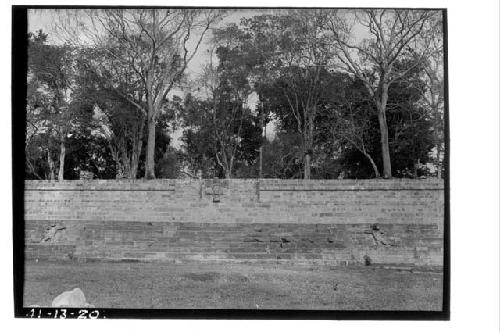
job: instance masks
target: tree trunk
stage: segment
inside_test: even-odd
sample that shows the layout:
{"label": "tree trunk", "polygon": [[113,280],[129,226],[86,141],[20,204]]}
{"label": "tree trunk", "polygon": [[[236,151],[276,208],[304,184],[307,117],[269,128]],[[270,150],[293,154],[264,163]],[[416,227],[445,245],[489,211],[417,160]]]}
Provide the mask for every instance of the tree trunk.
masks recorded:
{"label": "tree trunk", "polygon": [[231,156],[228,166],[227,172],[225,176],[226,176],[226,179],[230,179],[232,178],[232,174],[234,162],[234,156],[235,155]]}
{"label": "tree trunk", "polygon": [[114,162],[115,162],[115,179],[120,179],[122,175],[121,164],[119,158],[119,154],[117,149],[115,148],[111,142],[109,142],[108,145],[109,148]]}
{"label": "tree trunk", "polygon": [[224,173],[224,178],[226,179],[230,179],[232,176],[232,166],[231,159],[228,158],[226,153],[225,152],[225,148],[221,147],[223,158],[222,163],[219,163]]}
{"label": "tree trunk", "polygon": [[261,143],[259,149],[259,172],[258,177],[260,180],[263,176],[263,147],[265,140],[265,135],[264,118],[264,114],[263,110],[261,110],[260,119],[260,126],[262,131],[261,138]]}
{"label": "tree trunk", "polygon": [[438,143],[437,154],[436,158],[437,162],[436,164],[437,170],[437,175],[438,179],[441,179],[442,177],[442,163],[440,159],[441,154],[440,143]]}
{"label": "tree trunk", "polygon": [[146,87],[148,110],[147,118],[148,134],[147,146],[145,166],[145,179],[154,179],[155,177],[154,167],[155,167],[154,155],[155,149],[155,119],[156,121],[155,107],[153,97],[152,81],[153,81],[152,73],[150,70],[147,74],[146,83]]}
{"label": "tree trunk", "polygon": [[145,179],[155,179],[154,165],[155,166],[154,160],[155,144],[155,121],[154,117],[150,116],[148,118],[148,132],[147,149],[146,153],[145,174]]}
{"label": "tree trunk", "polygon": [[392,176],[390,155],[389,146],[389,140],[388,127],[386,117],[386,108],[388,96],[388,85],[383,85],[380,96],[380,100],[377,102],[378,116],[380,131],[381,141],[381,146],[383,165],[383,178],[391,178]]}
{"label": "tree trunk", "polygon": [[262,144],[259,148],[259,170],[258,177],[259,179],[263,178],[263,149]]}
{"label": "tree trunk", "polygon": [[308,109],[307,114],[307,122],[305,130],[305,144],[304,167],[304,179],[311,179],[311,154],[313,146],[314,122],[314,116],[315,110]]}
{"label": "tree trunk", "polygon": [[129,178],[130,172],[130,160],[128,156],[129,155],[127,150],[128,142],[128,138],[123,138],[123,140],[120,140],[120,144],[118,148],[118,155],[120,166],[119,172],[120,176],[120,178]]}
{"label": "tree trunk", "polygon": [[141,154],[142,151],[143,139],[144,121],[142,117],[139,118],[140,124],[136,138],[137,138],[137,142],[134,142],[131,161],[131,170],[130,177],[131,179],[135,179],[137,178],[137,174],[139,162],[139,158]]}
{"label": "tree trunk", "polygon": [[58,181],[64,180],[64,165],[66,152],[65,143],[63,139],[60,144],[59,164]]}
{"label": "tree trunk", "polygon": [[136,179],[137,177],[138,166],[139,160],[138,156],[141,153],[134,148],[134,149],[132,153],[131,164],[129,178],[132,179]]}
{"label": "tree trunk", "polygon": [[309,150],[305,153],[304,160],[304,179],[310,179],[310,169],[311,157],[309,151]]}
{"label": "tree trunk", "polygon": [[131,177],[131,167],[130,160],[125,155],[123,166],[123,178],[128,179],[132,178]]}
{"label": "tree trunk", "polygon": [[54,164],[55,164],[51,156],[50,155],[50,150],[47,150],[47,158],[49,169],[49,180],[54,180],[55,178],[55,168]]}

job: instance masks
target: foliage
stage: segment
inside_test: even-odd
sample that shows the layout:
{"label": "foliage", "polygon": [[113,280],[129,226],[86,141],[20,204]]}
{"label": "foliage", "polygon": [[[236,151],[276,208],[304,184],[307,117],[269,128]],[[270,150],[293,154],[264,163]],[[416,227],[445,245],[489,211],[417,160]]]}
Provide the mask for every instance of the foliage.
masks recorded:
{"label": "foliage", "polygon": [[236,168],[254,163],[260,143],[260,135],[261,131],[258,125],[258,116],[254,116],[238,102],[229,103],[225,102],[217,104],[217,108],[214,108],[214,100],[200,100],[189,94],[186,99],[183,119],[185,128],[182,139],[186,155],[185,161],[191,173],[195,174],[200,169],[204,177],[233,177]]}
{"label": "foliage", "polygon": [[[262,15],[242,22],[251,38],[246,43],[265,51],[261,55],[260,63],[257,67],[256,74],[256,89],[262,102],[270,104],[274,111],[273,105],[280,104],[285,106],[284,115],[278,107],[276,114],[281,121],[281,126],[295,126],[295,131],[300,134],[304,168],[304,178],[311,178],[311,161],[315,137],[315,119],[322,100],[329,92],[331,81],[331,77],[326,69],[329,56],[323,29],[325,18],[320,11],[311,10],[297,11],[290,10],[285,14],[278,16]],[[276,101],[274,97],[280,98],[285,101]]]}
{"label": "foliage", "polygon": [[[45,151],[49,168],[48,178],[54,179],[56,164],[58,168],[58,179],[63,179],[64,173],[64,163],[67,152],[66,142],[73,136],[89,132],[96,124],[93,120],[93,109],[82,103],[81,95],[77,92],[78,87],[76,82],[77,70],[75,62],[77,50],[65,45],[57,46],[46,44],[48,36],[39,30],[36,34],[29,33],[28,38],[28,90],[27,111],[28,127],[27,146],[32,145],[30,141],[35,135],[40,134],[38,143],[42,143],[41,149]],[[34,150],[28,147],[28,151]]]}
{"label": "foliage", "polygon": [[163,178],[174,179],[179,177],[181,172],[180,168],[181,168],[179,153],[175,148],[168,146],[162,157],[156,164],[157,169],[155,171],[159,178]]}
{"label": "foliage", "polygon": [[[199,170],[203,177],[276,178],[335,178],[412,177],[429,176],[425,163],[435,163],[440,176],[444,147],[444,104],[441,18],[434,12],[379,10],[281,10],[274,13],[243,18],[240,23],[217,24],[225,11],[211,10],[89,9],[82,12],[69,10],[57,33],[65,44],[50,44],[48,35],[41,31],[28,34],[26,172],[29,179],[77,179],[81,171],[92,171],[97,178],[162,178],[197,177]],[[207,47],[207,59],[198,76],[189,78],[186,69],[198,48]],[[173,147],[172,133],[182,132],[180,147]],[[272,127],[272,140],[264,139],[262,130]],[[364,38],[356,38],[357,31],[365,29]],[[211,36],[208,45],[201,43],[206,36]],[[88,21],[78,14],[85,12]]]}

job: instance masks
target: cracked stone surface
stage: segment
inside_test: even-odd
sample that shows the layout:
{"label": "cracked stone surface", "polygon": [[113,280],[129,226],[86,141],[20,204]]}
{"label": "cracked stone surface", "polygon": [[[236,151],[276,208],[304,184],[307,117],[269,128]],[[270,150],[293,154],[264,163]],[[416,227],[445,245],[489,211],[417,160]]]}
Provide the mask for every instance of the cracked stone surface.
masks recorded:
{"label": "cracked stone surface", "polygon": [[45,231],[43,236],[41,240],[42,243],[50,242],[51,243],[57,241],[60,237],[61,233],[59,232],[66,229],[67,228],[63,225],[51,224]]}

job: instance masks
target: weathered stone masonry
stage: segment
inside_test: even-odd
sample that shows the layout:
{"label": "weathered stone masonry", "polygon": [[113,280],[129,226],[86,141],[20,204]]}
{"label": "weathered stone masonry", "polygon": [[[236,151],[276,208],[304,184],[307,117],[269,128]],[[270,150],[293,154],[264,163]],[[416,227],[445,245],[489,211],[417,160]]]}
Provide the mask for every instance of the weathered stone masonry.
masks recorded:
{"label": "weathered stone masonry", "polygon": [[27,259],[88,261],[93,260],[149,260],[172,261],[205,260],[234,261],[262,261],[329,264],[335,265],[364,263],[369,256],[370,263],[433,265],[443,265],[443,228],[444,194],[442,181],[434,180],[264,180],[159,180],[151,181],[109,180],[48,182],[44,181],[25,181],[25,248]]}

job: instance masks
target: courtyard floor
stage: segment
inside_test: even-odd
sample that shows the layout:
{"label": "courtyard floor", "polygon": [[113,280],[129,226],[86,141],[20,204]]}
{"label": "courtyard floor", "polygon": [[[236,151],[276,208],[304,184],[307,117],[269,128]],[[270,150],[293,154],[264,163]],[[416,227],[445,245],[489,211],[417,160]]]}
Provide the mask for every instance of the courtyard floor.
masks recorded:
{"label": "courtyard floor", "polygon": [[154,308],[177,309],[185,308],[222,309],[310,309],[333,310],[416,310],[441,311],[443,275],[441,271],[432,269],[365,266],[333,267],[316,266],[312,267],[292,267],[282,264],[230,264],[208,263],[184,264],[162,263],[124,263],[26,262],[25,271],[24,305],[50,306],[53,299],[64,291],[79,287],[84,293],[88,302],[99,308]]}

